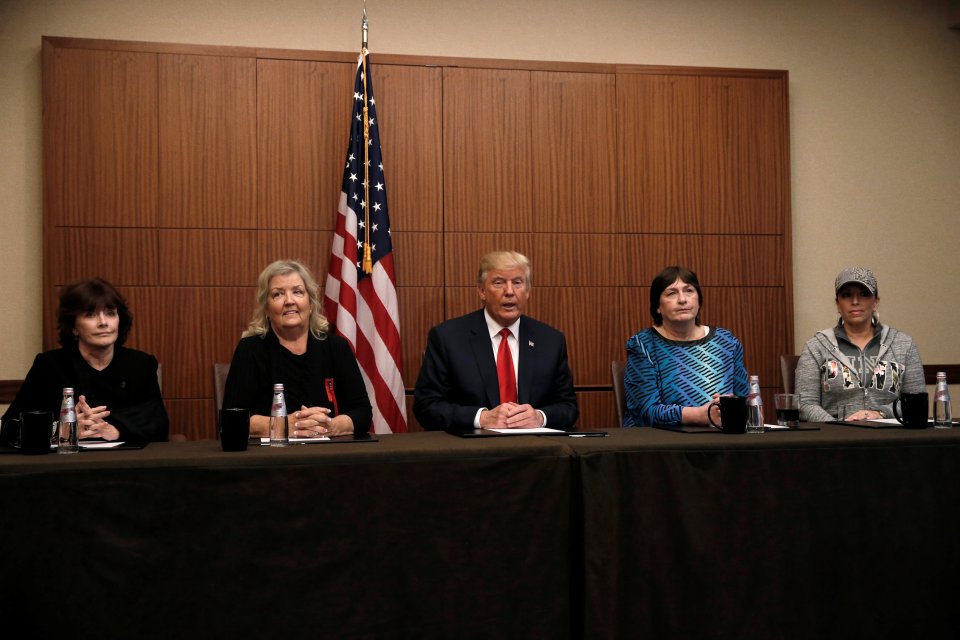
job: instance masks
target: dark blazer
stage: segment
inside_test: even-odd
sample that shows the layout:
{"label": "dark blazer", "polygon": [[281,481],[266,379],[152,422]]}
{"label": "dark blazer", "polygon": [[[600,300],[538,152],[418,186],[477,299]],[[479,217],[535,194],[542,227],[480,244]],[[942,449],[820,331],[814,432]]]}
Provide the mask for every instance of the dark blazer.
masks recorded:
{"label": "dark blazer", "polygon": [[[496,363],[482,308],[475,312],[449,320],[431,329],[415,390],[414,415],[425,429],[462,430],[472,429],[474,417],[480,408],[494,408],[500,404]],[[564,335],[552,327],[522,315],[519,327],[518,403],[530,405],[544,412],[548,427],[567,430],[573,427],[579,415]]]}
{"label": "dark blazer", "polygon": [[[89,366],[83,359],[76,345],[72,344],[68,347],[53,350],[37,355],[14,401],[3,416],[4,425],[23,411],[34,410],[50,411],[58,417],[64,387],[74,387],[76,400],[83,394],[91,407],[106,405],[111,414],[105,420],[119,430],[119,440],[139,442],[168,440],[169,423],[157,377],[158,363],[154,356],[140,351],[120,346],[115,347],[112,362],[104,369],[99,371]],[[6,433],[0,437],[8,441],[12,434]]]}

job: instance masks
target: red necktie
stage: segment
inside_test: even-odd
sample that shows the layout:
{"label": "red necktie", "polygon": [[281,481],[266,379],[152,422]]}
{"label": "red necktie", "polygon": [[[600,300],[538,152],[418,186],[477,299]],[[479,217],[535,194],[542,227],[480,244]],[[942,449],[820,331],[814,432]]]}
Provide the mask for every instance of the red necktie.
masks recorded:
{"label": "red necktie", "polygon": [[505,328],[500,331],[500,335],[502,336],[497,355],[497,367],[499,383],[500,403],[512,402],[517,402],[517,390],[515,374],[512,356],[508,343],[508,338],[511,334],[509,329]]}

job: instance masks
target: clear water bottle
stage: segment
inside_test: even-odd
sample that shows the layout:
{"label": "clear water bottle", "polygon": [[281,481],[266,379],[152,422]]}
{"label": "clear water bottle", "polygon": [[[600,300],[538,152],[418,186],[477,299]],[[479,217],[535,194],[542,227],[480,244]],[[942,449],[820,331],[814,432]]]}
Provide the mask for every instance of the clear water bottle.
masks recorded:
{"label": "clear water bottle", "polygon": [[74,388],[63,388],[63,395],[59,417],[57,451],[60,454],[70,454],[79,452],[78,432],[78,428],[74,396]]}
{"label": "clear water bottle", "polygon": [[285,401],[283,384],[274,384],[273,389],[273,398],[269,426],[270,447],[284,447],[289,445],[289,439],[288,416]]}
{"label": "clear water bottle", "polygon": [[934,395],[934,428],[952,428],[952,416],[951,403],[947,381],[945,372],[937,372],[937,376],[936,387]]}
{"label": "clear water bottle", "polygon": [[748,412],[746,429],[747,433],[763,433],[764,429],[764,415],[759,382],[759,378],[756,374],[749,376],[749,394],[747,400],[747,410]]}

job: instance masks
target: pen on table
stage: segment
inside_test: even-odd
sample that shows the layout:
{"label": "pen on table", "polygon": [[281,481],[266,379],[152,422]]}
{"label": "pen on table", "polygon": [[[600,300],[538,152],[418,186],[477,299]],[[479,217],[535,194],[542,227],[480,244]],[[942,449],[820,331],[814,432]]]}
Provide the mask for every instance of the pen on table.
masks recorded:
{"label": "pen on table", "polygon": [[575,433],[567,434],[571,437],[575,437],[579,438],[584,437],[604,437],[608,434],[604,432],[585,432],[583,433]]}

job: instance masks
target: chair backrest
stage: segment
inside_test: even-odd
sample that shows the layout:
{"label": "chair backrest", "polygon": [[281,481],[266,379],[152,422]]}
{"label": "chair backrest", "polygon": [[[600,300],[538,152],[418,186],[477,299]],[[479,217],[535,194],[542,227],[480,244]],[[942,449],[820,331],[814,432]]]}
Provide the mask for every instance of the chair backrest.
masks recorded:
{"label": "chair backrest", "polygon": [[780,357],[780,364],[783,388],[783,393],[795,393],[795,372],[799,356],[790,354],[782,354]]}
{"label": "chair backrest", "polygon": [[624,418],[626,411],[626,401],[624,389],[624,375],[626,362],[622,360],[615,360],[611,362],[611,373],[616,406],[619,422],[619,426],[623,425]]}
{"label": "chair backrest", "polygon": [[230,363],[215,363],[213,366],[213,379],[214,389],[215,407],[218,412],[222,408],[223,402],[225,384],[230,368]]}

